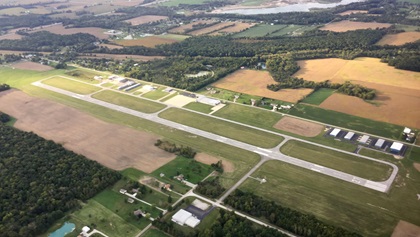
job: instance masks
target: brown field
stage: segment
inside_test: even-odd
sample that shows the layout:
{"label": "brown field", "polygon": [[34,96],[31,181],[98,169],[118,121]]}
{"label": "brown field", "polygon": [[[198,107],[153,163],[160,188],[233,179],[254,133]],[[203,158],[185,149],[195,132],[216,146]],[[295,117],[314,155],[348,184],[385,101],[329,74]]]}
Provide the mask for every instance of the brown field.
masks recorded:
{"label": "brown field", "polygon": [[183,25],[180,26],[175,28],[168,31],[169,33],[182,34],[186,31],[184,30],[189,30],[193,28],[193,25],[202,24],[209,24],[215,22],[212,20],[201,20],[199,21],[198,21]]}
{"label": "brown field", "polygon": [[0,93],[0,110],[18,119],[14,126],[25,131],[31,131],[47,139],[49,139],[61,144],[66,148],[113,169],[120,170],[130,167],[136,168],[145,172],[151,172],[175,158],[175,155],[164,151],[154,146],[155,141],[159,138],[155,135],[139,131],[119,125],[107,123],[74,109],[55,102],[43,99],[32,97],[22,92],[15,90],[8,90],[10,91]]}
{"label": "brown field", "polygon": [[397,46],[412,42],[414,42],[418,40],[420,40],[420,32],[404,32],[396,34],[391,34],[385,35],[378,43],[377,41],[377,45],[397,45]]}
{"label": "brown field", "polygon": [[330,80],[333,82],[343,82],[348,80],[376,90],[377,94],[376,98],[370,103],[364,101],[358,98],[335,93],[323,102],[320,107],[380,121],[420,128],[420,110],[413,108],[420,108],[420,73],[396,69],[384,63],[381,63],[379,59],[369,58],[358,58],[354,60],[330,59],[308,60],[297,62],[301,68],[294,76],[303,78],[307,80],[318,81]]}
{"label": "brown field", "polygon": [[31,31],[31,33],[41,31],[47,31],[56,34],[68,35],[72,34],[81,33],[85,33],[93,35],[99,38],[100,39],[106,39],[110,36],[106,34],[105,33],[106,29],[104,29],[96,27],[74,28],[66,28],[62,25],[60,24],[56,24],[58,25],[49,26],[44,28]]}
{"label": "brown field", "polygon": [[[33,52],[31,51],[21,51],[5,50],[0,50],[0,54],[14,54],[16,55],[24,53]],[[51,52],[39,52],[37,53],[46,54],[51,54]]]}
{"label": "brown field", "polygon": [[0,36],[0,40],[8,39],[11,40],[18,40],[23,38],[23,36],[15,33],[6,33],[8,34],[2,35]]}
{"label": "brown field", "polygon": [[314,137],[321,133],[324,129],[324,126],[319,124],[291,117],[286,116],[279,120],[274,126],[274,128],[281,130],[290,132],[299,135],[307,137]]}
{"label": "brown field", "polygon": [[237,71],[214,83],[213,86],[220,88],[247,94],[270,98],[295,103],[300,99],[305,96],[311,93],[313,89],[284,89],[276,92],[266,89],[267,84],[271,84],[276,83],[269,73],[270,72],[264,71],[259,71],[253,70],[243,69]]}
{"label": "brown field", "polygon": [[148,61],[156,59],[162,59],[165,57],[161,56],[152,56],[134,55],[116,54],[104,54],[96,53],[91,56],[91,55],[82,56],[78,56],[78,58],[101,58],[116,59],[120,60],[127,59],[133,59],[143,61]]}
{"label": "brown field", "polygon": [[366,14],[369,12],[366,10],[347,10],[349,11],[345,11],[338,14],[338,15],[342,16],[354,14]]}
{"label": "brown field", "polygon": [[110,44],[101,43],[99,46],[106,47],[110,49],[119,49],[123,48],[123,46]]}
{"label": "brown field", "polygon": [[230,26],[234,24],[233,22],[223,22],[212,26],[197,30],[187,33],[194,36],[195,36],[208,34],[219,30],[227,26]]}
{"label": "brown field", "polygon": [[153,22],[168,19],[168,17],[167,16],[149,15],[144,15],[146,16],[142,16],[130,19],[125,21],[125,22],[130,23],[134,26],[151,22]]}
{"label": "brown field", "polygon": [[212,156],[205,153],[197,153],[194,159],[198,161],[199,162],[209,165],[213,164],[211,163],[216,163],[220,160],[222,160],[222,163],[224,172],[232,172],[236,169],[234,169],[234,165],[230,162],[223,159]]}
{"label": "brown field", "polygon": [[391,24],[386,23],[366,22],[357,22],[345,20],[344,21],[336,22],[327,25],[319,29],[322,30],[337,32],[343,32],[361,29],[370,29],[383,28],[387,28],[391,26]]}
{"label": "brown field", "polygon": [[420,172],[420,163],[415,163],[413,164],[416,170]]}
{"label": "brown field", "polygon": [[401,220],[395,228],[393,233],[391,237],[419,237],[420,235],[420,227],[410,223]]}
{"label": "brown field", "polygon": [[27,61],[22,61],[15,63],[11,65],[13,67],[19,69],[27,70],[42,71],[48,71],[53,69],[53,67],[47,65],[43,65],[38,63]]}
{"label": "brown field", "polygon": [[255,23],[248,23],[236,22],[235,21],[234,26],[223,29],[217,32],[222,33],[233,33],[242,31],[251,27],[255,25]]}
{"label": "brown field", "polygon": [[154,47],[158,45],[165,44],[171,44],[179,41],[174,39],[158,37],[159,36],[150,36],[146,37],[137,39],[129,40],[118,40],[114,42],[116,43],[123,46],[137,46]]}

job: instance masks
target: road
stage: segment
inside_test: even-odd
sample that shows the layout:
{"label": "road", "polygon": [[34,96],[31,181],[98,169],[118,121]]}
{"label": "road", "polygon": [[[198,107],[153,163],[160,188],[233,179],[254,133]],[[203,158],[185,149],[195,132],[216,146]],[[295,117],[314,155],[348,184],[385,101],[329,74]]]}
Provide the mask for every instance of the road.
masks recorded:
{"label": "road", "polygon": [[[262,148],[215,134],[191,127],[171,121],[161,118],[158,115],[161,111],[152,114],[148,114],[137,111],[121,106],[109,103],[99,100],[93,98],[89,95],[81,95],[54,87],[43,84],[39,81],[31,84],[39,87],[59,93],[88,102],[138,117],[168,126],[177,129],[181,130],[213,140],[220,142],[242,149],[253,152],[273,160],[278,160],[284,162],[313,171],[371,189],[381,192],[388,192],[398,172],[398,167],[391,163],[352,153],[300,139],[266,130],[252,126],[224,119],[220,119],[230,122],[279,135],[286,139],[279,145],[271,149],[266,149]],[[371,160],[391,166],[393,170],[390,176],[386,181],[380,182],[371,181],[363,178],[322,166],[313,163],[288,156],[281,153],[278,147],[289,140],[296,140],[333,150],[353,155],[365,159]],[[218,117],[207,115],[218,119]]]}

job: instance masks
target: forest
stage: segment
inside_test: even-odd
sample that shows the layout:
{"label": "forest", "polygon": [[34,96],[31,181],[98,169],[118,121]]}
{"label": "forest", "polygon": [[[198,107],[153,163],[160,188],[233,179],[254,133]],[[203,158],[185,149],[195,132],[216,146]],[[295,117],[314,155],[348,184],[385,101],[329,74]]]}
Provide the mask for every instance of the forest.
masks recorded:
{"label": "forest", "polygon": [[211,198],[216,198],[220,196],[226,189],[220,184],[219,177],[215,177],[214,179],[208,179],[204,181],[199,182],[197,187],[196,187],[195,191],[200,194]]}
{"label": "forest", "polygon": [[319,220],[314,216],[310,214],[306,214],[280,205],[272,201],[267,200],[248,192],[243,192],[238,189],[225,200],[225,204],[230,206],[235,209],[249,214],[258,218],[264,218],[270,223],[300,236],[309,237],[315,237],[319,236],[328,237],[357,237],[361,235],[342,228],[327,224]]}
{"label": "forest", "polygon": [[0,211],[0,232],[2,237],[35,236],[44,232],[56,221],[64,216],[66,212],[79,206],[79,200],[85,201],[121,178],[119,173],[110,170],[93,161],[65,149],[60,145],[42,138],[31,132],[24,132],[0,123],[0,199],[2,203]]}

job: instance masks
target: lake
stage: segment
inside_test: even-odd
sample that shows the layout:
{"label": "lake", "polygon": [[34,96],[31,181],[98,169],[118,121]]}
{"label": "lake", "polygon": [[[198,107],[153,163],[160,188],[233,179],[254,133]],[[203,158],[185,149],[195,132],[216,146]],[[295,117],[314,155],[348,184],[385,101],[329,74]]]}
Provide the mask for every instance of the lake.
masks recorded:
{"label": "lake", "polygon": [[62,227],[58,229],[52,233],[47,236],[50,237],[63,237],[67,234],[72,232],[75,228],[75,224],[67,222],[65,222]]}
{"label": "lake", "polygon": [[250,8],[244,9],[226,10],[219,13],[229,13],[247,15],[265,14],[269,14],[289,12],[307,12],[314,8],[331,8],[336,6],[349,4],[355,2],[361,2],[365,0],[343,0],[343,1],[335,3],[321,4],[323,3],[300,3],[277,7],[267,8]]}

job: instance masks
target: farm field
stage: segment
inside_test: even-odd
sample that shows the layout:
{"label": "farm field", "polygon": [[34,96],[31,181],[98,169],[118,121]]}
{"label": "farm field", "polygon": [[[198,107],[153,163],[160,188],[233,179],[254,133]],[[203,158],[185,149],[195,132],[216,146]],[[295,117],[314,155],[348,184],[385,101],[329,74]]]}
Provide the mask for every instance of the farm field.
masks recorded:
{"label": "farm field", "polygon": [[307,121],[287,116],[288,117],[285,116],[274,125],[274,128],[296,134],[301,136],[308,137],[315,137],[320,134],[324,130],[324,126],[322,125]]}
{"label": "farm field", "polygon": [[8,33],[0,36],[0,40],[8,39],[13,40],[19,40],[23,38],[23,36],[15,33],[10,32],[12,33]]}
{"label": "farm field", "polygon": [[168,17],[167,16],[149,15],[146,15],[142,16],[134,18],[128,20],[124,20],[126,21],[124,22],[131,23],[131,25],[135,26],[147,23],[163,20],[168,19]]}
{"label": "farm field", "polygon": [[15,63],[14,63],[10,65],[14,68],[26,70],[42,71],[46,71],[54,69],[53,68],[53,67],[46,65],[42,65],[42,64],[29,61],[22,61]]}
{"label": "farm field", "polygon": [[85,83],[79,82],[64,78],[64,77],[57,76],[49,79],[43,80],[42,83],[48,85],[62,89],[73,92],[79,94],[85,95],[93,93],[98,91],[102,88],[91,85]]}
{"label": "farm field", "polygon": [[165,57],[161,56],[153,56],[135,55],[117,54],[105,54],[97,53],[99,54],[94,54],[94,56],[89,55],[83,56],[79,56],[76,58],[98,58],[115,59],[120,60],[129,59],[133,59],[143,61],[148,61],[156,59],[161,59]]}
{"label": "farm field", "polygon": [[146,100],[140,98],[125,94],[108,90],[107,90],[99,92],[91,96],[94,98],[114,104],[118,105],[138,111],[145,113],[154,113],[159,111],[166,107],[166,106],[158,103]]}
{"label": "farm field", "polygon": [[195,36],[208,34],[214,32],[224,29],[224,28],[229,26],[233,26],[235,24],[232,22],[222,22],[217,24],[216,24],[209,27],[204,28],[189,32],[188,34]]}
{"label": "farm field", "polygon": [[380,45],[398,45],[396,46],[402,45],[408,43],[414,42],[418,40],[420,40],[420,32],[401,32],[403,33],[393,34],[388,34],[383,37],[380,41],[375,44]]}
{"label": "farm field", "polygon": [[285,35],[292,36],[301,35],[303,32],[317,28],[317,26],[313,26],[295,25],[287,25],[286,27],[279,30],[269,35],[272,36],[287,36]]}
{"label": "farm field", "polygon": [[47,31],[56,34],[67,35],[79,33],[85,33],[93,35],[99,38],[100,39],[106,39],[110,36],[104,33],[107,30],[105,29],[95,27],[75,28],[66,28],[61,24],[56,24],[54,25],[31,31],[28,33],[33,33],[41,31]]}
{"label": "farm field", "polygon": [[25,131],[32,131],[43,137],[64,145],[64,147],[77,153],[81,154],[106,166],[113,169],[120,170],[130,167],[134,167],[147,172],[151,172],[166,163],[172,160],[175,156],[160,149],[154,146],[158,136],[118,125],[106,123],[91,116],[69,107],[50,101],[29,96],[19,91],[13,91],[0,94],[0,111],[7,113],[18,119],[14,126]]}
{"label": "farm field", "polygon": [[270,98],[295,103],[300,99],[312,92],[312,89],[285,89],[275,92],[267,89],[265,85],[276,83],[269,73],[268,71],[261,71],[245,69],[241,69],[212,84],[212,86],[237,92],[252,95]]}
{"label": "farm field", "polygon": [[349,10],[342,12],[337,15],[344,16],[354,14],[366,14],[369,12],[366,10]]}
{"label": "farm field", "polygon": [[174,38],[157,36],[146,36],[148,37],[144,37],[130,40],[121,39],[123,40],[115,40],[114,42],[122,46],[136,46],[155,47],[158,45],[165,44],[170,44],[181,41],[183,40],[178,40]]}
{"label": "farm field", "polygon": [[302,100],[302,103],[305,103],[315,105],[320,105],[320,104],[334,93],[334,90],[332,89],[322,88],[315,91],[306,97]]}
{"label": "farm field", "polygon": [[251,23],[235,22],[231,22],[235,24],[234,25],[230,27],[223,29],[220,30],[215,33],[222,34],[226,34],[240,32],[251,27],[255,25],[255,23]]}
{"label": "farm field", "polygon": [[182,34],[185,33],[186,30],[192,30],[194,25],[205,24],[210,24],[216,22],[213,20],[200,20],[198,21],[197,21],[186,24],[180,26],[169,30],[170,33],[178,34]]}
{"label": "farm field", "polygon": [[263,24],[259,24],[247,30],[234,35],[235,38],[246,37],[260,37],[268,35],[274,32],[284,28],[287,26],[285,25],[273,25]]}
{"label": "farm field", "polygon": [[168,0],[170,1],[166,1],[159,3],[160,5],[169,7],[172,6],[178,6],[180,4],[201,4],[205,2],[205,0]]}
{"label": "farm field", "polygon": [[359,158],[355,156],[327,149],[317,146],[297,141],[291,140],[281,147],[281,152],[287,155],[300,159],[308,161],[330,168],[354,175],[356,176],[374,181],[384,181],[388,178],[392,171],[390,166],[380,163]]}
{"label": "farm field", "polygon": [[[320,81],[329,80],[333,82],[341,83],[348,80],[376,90],[377,94],[376,98],[369,103],[357,98],[339,94],[335,94],[331,96],[322,103],[320,107],[374,120],[416,128],[420,128],[420,111],[411,109],[420,107],[420,73],[409,71],[396,69],[373,58],[358,58],[354,60],[330,59],[307,60],[297,62],[301,68],[294,76],[313,81]],[[319,70],[323,65],[330,65],[330,67]]]}
{"label": "farm field", "polygon": [[280,143],[284,139],[280,136],[278,136],[268,133],[264,132],[232,123],[220,120],[195,113],[174,108],[170,108],[159,114],[159,117],[183,124],[209,132],[213,133],[247,143],[257,146],[265,148],[271,148],[275,146]]}
{"label": "farm field", "polygon": [[387,28],[391,26],[391,24],[386,23],[366,22],[358,22],[346,20],[342,21],[336,22],[323,26],[325,27],[320,28],[320,30],[323,30],[337,32],[343,32],[361,29],[370,29],[383,28]]}
{"label": "farm field", "polygon": [[[264,184],[252,179],[248,179],[240,186],[240,190],[249,191],[285,206],[306,213],[314,215],[325,222],[355,231],[367,237],[390,236],[394,228],[401,219],[420,226],[420,212],[416,195],[420,181],[420,172],[416,172],[408,160],[401,161],[393,160],[400,168],[400,172],[389,194],[380,193],[357,185],[332,178],[316,172],[310,172],[304,169],[277,161],[269,161],[261,166],[251,177],[265,177],[268,182]],[[410,178],[405,177],[409,172]]]}

